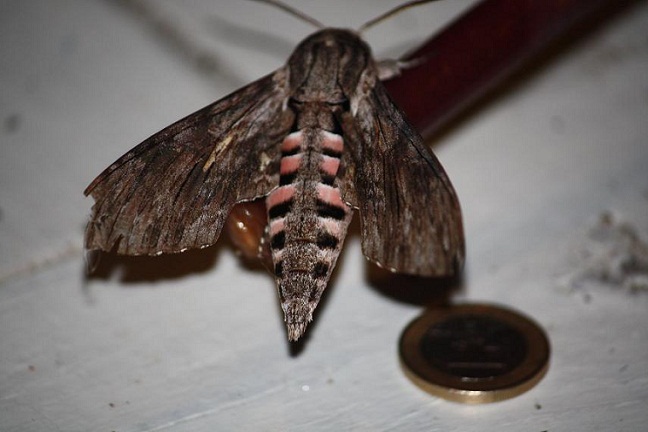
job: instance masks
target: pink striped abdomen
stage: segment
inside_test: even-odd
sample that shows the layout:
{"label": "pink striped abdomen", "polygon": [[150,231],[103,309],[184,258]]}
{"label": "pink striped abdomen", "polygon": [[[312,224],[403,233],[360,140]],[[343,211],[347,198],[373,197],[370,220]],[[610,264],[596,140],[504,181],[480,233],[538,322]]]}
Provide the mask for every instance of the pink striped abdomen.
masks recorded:
{"label": "pink striped abdomen", "polygon": [[270,243],[276,279],[289,333],[289,339],[296,340],[303,332],[327,284],[341,249],[352,214],[351,210],[342,199],[339,188],[335,184],[343,148],[342,136],[316,128],[308,128],[290,134],[284,140],[281,147],[280,185],[266,199],[269,223],[266,236]]}

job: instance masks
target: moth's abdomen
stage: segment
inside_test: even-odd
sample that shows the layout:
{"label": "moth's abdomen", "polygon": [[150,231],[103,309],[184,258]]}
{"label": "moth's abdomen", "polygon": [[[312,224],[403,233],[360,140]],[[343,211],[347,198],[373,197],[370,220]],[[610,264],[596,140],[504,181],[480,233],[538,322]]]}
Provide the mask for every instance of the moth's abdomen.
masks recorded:
{"label": "moth's abdomen", "polygon": [[280,173],[280,185],[266,199],[269,220],[268,233],[276,278],[290,340],[296,340],[302,335],[327,284],[341,249],[352,214],[351,209],[345,204],[335,183],[343,148],[342,136],[317,128],[309,128],[289,134],[284,140],[281,146],[282,155]]}

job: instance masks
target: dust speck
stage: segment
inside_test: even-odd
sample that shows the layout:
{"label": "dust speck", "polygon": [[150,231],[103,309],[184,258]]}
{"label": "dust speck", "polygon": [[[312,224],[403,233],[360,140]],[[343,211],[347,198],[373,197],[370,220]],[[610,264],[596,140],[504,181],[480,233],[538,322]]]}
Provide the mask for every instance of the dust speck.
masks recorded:
{"label": "dust speck", "polygon": [[[572,271],[561,277],[559,284],[572,290],[576,290],[583,287],[594,287],[599,286],[615,289],[634,294],[643,293],[648,293],[648,244],[642,237],[635,226],[608,212],[604,212],[599,216],[598,220],[587,229],[579,240],[572,258]],[[587,304],[593,299],[588,295],[583,298]]]}

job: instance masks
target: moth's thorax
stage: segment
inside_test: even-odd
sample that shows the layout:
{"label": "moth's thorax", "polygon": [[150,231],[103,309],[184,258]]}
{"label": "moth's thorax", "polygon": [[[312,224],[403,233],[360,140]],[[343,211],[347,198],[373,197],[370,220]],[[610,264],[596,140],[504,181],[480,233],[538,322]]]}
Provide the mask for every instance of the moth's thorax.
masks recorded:
{"label": "moth's thorax", "polygon": [[330,104],[341,104],[350,100],[356,92],[362,74],[376,74],[376,69],[369,46],[355,33],[349,30],[339,29],[324,29],[310,36],[300,43],[291,56],[288,62],[290,73],[290,86],[292,99],[301,102],[310,102],[317,101]]}
{"label": "moth's thorax", "polygon": [[321,102],[309,102],[301,103],[293,100],[290,103],[295,113],[294,124],[294,128],[298,130],[319,129],[327,131],[334,131],[338,129],[337,121],[335,117],[339,111],[343,109],[344,105],[332,105]]}

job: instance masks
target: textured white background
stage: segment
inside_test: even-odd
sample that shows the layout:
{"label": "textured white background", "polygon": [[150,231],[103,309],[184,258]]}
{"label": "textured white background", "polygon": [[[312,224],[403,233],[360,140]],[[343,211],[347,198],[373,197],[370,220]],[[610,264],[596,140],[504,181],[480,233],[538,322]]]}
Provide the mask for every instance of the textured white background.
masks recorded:
{"label": "textured white background", "polygon": [[[349,238],[339,268],[302,349],[295,353],[288,346],[271,277],[243,267],[227,244],[177,260],[129,262],[98,278],[85,279],[81,249],[83,228],[92,203],[80,193],[93,177],[125,151],[162,127],[278,67],[311,28],[271,8],[245,1],[99,1],[3,0],[0,7],[0,431],[422,430],[427,431],[645,431],[648,427],[648,272],[639,240],[648,241],[648,10],[644,1],[554,57],[463,120],[433,145],[456,186],[464,211],[468,251],[466,275],[457,300],[496,302],[529,314],[547,330],[554,350],[548,375],[537,387],[516,399],[484,406],[466,406],[433,398],[412,385],[400,371],[396,352],[399,333],[423,308],[382,293],[368,284],[358,237]],[[449,0],[408,11],[366,34],[378,57],[398,56],[472,4]],[[397,1],[301,1],[300,8],[331,26],[357,26]],[[592,231],[604,212],[612,212],[616,226]],[[635,274],[608,267],[635,257]]]}

